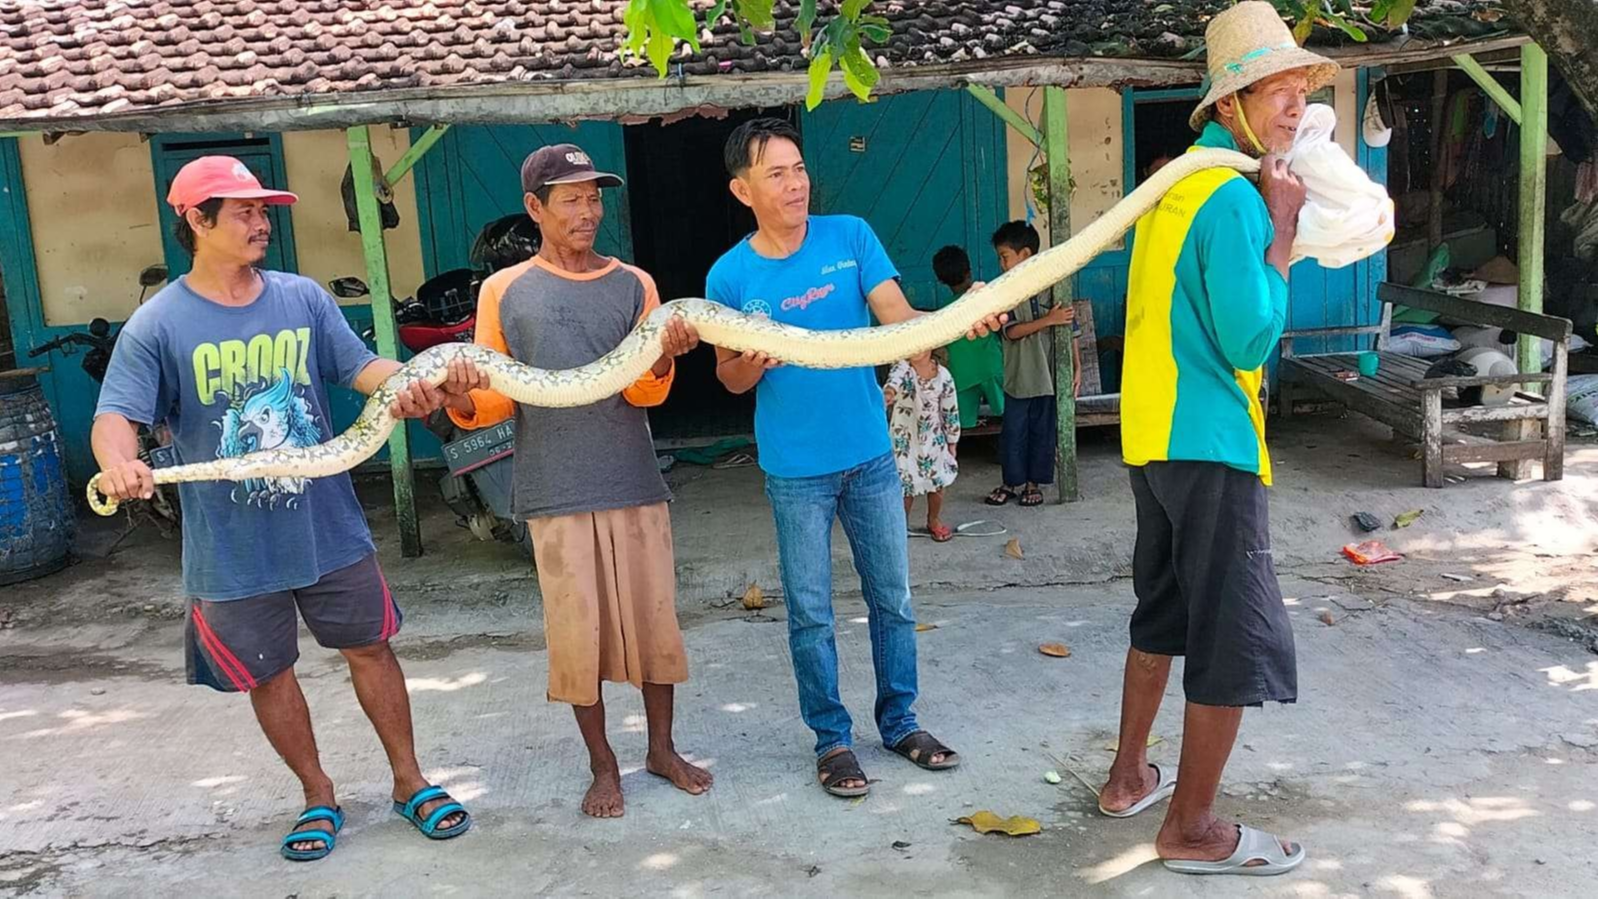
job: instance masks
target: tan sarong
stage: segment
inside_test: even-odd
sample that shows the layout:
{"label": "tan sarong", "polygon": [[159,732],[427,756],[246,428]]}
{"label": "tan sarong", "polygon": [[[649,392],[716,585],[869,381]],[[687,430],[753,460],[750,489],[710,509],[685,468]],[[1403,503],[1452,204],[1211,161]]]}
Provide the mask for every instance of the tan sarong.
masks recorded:
{"label": "tan sarong", "polygon": [[675,570],[669,511],[665,502],[647,506],[531,519],[529,523],[543,603],[549,662],[547,698],[551,701],[589,707],[600,700],[600,681],[664,684],[683,683],[687,678],[686,655],[675,611]]}

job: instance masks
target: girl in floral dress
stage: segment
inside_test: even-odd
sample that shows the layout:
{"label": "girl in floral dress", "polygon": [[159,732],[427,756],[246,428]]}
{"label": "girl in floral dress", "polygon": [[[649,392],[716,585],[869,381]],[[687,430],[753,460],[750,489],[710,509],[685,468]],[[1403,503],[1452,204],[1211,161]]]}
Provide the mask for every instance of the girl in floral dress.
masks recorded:
{"label": "girl in floral dress", "polygon": [[955,533],[940,518],[944,489],[955,481],[958,471],[956,455],[960,431],[957,393],[951,374],[928,353],[893,365],[884,388],[885,402],[890,410],[890,432],[893,449],[904,490],[906,513],[910,513],[916,496],[927,496],[927,525],[933,540],[946,543]]}

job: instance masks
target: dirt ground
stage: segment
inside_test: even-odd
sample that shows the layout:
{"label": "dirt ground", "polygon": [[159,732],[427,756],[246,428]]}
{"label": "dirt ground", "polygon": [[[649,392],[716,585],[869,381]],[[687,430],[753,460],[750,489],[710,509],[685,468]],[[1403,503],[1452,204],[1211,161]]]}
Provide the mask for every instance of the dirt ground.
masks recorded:
{"label": "dirt ground", "polygon": [[[183,686],[177,544],[146,527],[122,536],[120,520],[87,523],[80,562],[61,574],[0,592],[0,891],[46,896],[202,892],[218,895],[978,895],[1587,896],[1598,867],[1591,849],[1598,834],[1598,562],[1598,445],[1572,446],[1565,481],[1512,483],[1464,469],[1445,490],[1423,490],[1411,449],[1357,418],[1302,417],[1272,432],[1278,483],[1272,494],[1274,550],[1299,642],[1301,702],[1248,714],[1225,784],[1222,812],[1306,843],[1310,861],[1286,878],[1195,880],[1168,873],[1151,860],[1158,812],[1122,822],[1097,817],[1091,792],[1109,763],[1131,591],[1132,501],[1109,434],[1084,440],[1082,502],[1033,510],[981,506],[997,470],[973,445],[945,517],[1004,534],[911,544],[921,635],[922,721],[966,755],[958,772],[930,776],[880,749],[871,721],[871,662],[858,590],[840,537],[835,557],[843,686],[874,793],[862,802],[835,801],[816,789],[793,694],[773,536],[757,470],[673,469],[681,610],[694,678],[679,692],[678,743],[719,777],[709,796],[688,798],[642,772],[642,705],[630,687],[609,687],[610,729],[623,763],[629,810],[621,821],[587,821],[578,810],[586,761],[568,712],[543,700],[545,655],[534,574],[519,548],[476,542],[424,491],[424,558],[400,560],[384,483],[362,485],[387,575],[407,618],[395,645],[407,670],[424,767],[475,812],[475,831],[458,841],[430,845],[388,810],[384,762],[337,657],[304,640],[301,668],[324,756],[351,819],[332,858],[309,866],[281,862],[275,849],[298,804],[298,787],[268,749],[243,701]],[[1356,510],[1387,521],[1420,509],[1413,525],[1373,533],[1407,558],[1363,570],[1338,557]],[[1036,817],[1044,832],[1015,840],[948,823],[977,809]],[[1173,679],[1152,757],[1174,763],[1180,740],[1180,684]],[[770,606],[750,613],[738,599],[759,584]],[[1067,643],[1069,659],[1040,656],[1043,641]]]}

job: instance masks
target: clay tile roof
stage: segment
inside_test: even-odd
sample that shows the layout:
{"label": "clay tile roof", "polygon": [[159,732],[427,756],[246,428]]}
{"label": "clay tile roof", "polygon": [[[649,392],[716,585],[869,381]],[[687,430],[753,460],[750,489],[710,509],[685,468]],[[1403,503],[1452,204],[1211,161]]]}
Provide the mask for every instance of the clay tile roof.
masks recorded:
{"label": "clay tile roof", "polygon": [[[626,0],[0,0],[0,120],[74,119],[209,99],[265,98],[443,85],[481,85],[514,80],[593,79],[654,76],[650,67],[620,58]],[[881,65],[904,68],[1020,56],[1178,58],[1198,47],[1207,18],[1233,0],[877,0],[873,9],[891,20],[893,37],[871,51]],[[807,65],[791,23],[797,0],[777,0],[779,30],[747,46],[724,20],[700,54],[673,57],[678,72],[689,75],[797,71]],[[1476,37],[1507,30],[1493,0],[1421,0],[1409,31],[1422,37]],[[1315,41],[1347,42],[1339,33],[1317,33]],[[833,0],[821,0],[823,15],[831,15]],[[702,15],[710,0],[694,0]]]}

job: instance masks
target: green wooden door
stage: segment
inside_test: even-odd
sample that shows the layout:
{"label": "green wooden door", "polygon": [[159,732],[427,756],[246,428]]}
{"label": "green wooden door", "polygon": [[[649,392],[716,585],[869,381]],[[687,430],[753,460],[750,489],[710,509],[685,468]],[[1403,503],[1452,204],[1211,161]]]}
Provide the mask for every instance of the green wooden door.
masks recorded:
{"label": "green wooden door", "polygon": [[854,214],[870,223],[899,269],[906,294],[917,308],[932,309],[943,290],[932,273],[931,258],[942,245],[960,245],[969,252],[978,279],[991,279],[1000,273],[988,238],[1005,219],[1008,206],[1004,124],[963,91],[924,91],[883,97],[874,103],[860,104],[851,99],[829,102],[802,117],[806,156],[812,178],[812,210],[819,214]]}
{"label": "green wooden door", "polygon": [[[218,155],[235,157],[244,163],[267,189],[288,189],[279,136],[275,133],[266,136],[165,134],[152,136],[151,145],[165,261],[172,279],[190,270],[192,259],[177,243],[173,233],[176,216],[166,197],[173,179],[182,166],[202,156]],[[273,227],[272,240],[262,267],[271,270],[297,272],[290,206],[269,206],[269,216]]]}
{"label": "green wooden door", "polygon": [[[480,229],[494,219],[524,210],[520,178],[520,165],[530,153],[549,144],[574,143],[586,150],[599,170],[624,176],[627,171],[622,126],[613,123],[585,122],[572,126],[557,124],[476,126],[456,125],[428,152],[415,170],[418,211],[420,217],[425,271],[430,277],[442,271],[469,266],[470,247]],[[631,239],[626,187],[604,191],[605,218],[596,248],[601,253],[631,260]]]}

